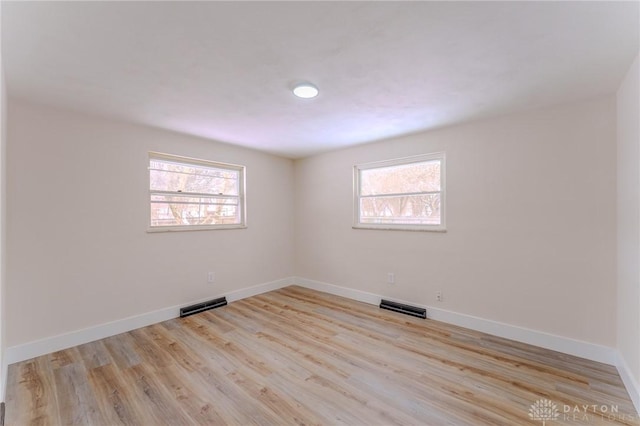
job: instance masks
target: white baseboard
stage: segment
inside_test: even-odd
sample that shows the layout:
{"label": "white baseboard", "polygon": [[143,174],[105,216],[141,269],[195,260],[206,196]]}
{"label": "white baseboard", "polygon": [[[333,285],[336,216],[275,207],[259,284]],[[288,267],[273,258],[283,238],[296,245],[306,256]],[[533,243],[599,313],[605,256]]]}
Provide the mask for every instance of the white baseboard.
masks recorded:
{"label": "white baseboard", "polygon": [[217,295],[177,306],[173,306],[154,311],[75,331],[7,348],[5,354],[5,366],[11,364],[75,346],[122,333],[178,317],[180,308],[186,305],[198,303],[212,298],[226,296],[228,302],[231,302],[291,285],[294,278],[286,278],[234,291],[223,295]]}
{"label": "white baseboard", "polygon": [[378,305],[383,298],[397,302],[413,305],[427,309],[428,318],[497,336],[541,347],[611,365],[617,365],[616,350],[613,348],[529,329],[495,321],[414,303],[371,293],[303,278],[295,277],[294,281],[296,285],[348,298],[366,303]]}
{"label": "white baseboard", "polygon": [[617,352],[617,364],[616,362],[617,369],[635,407],[640,416],[640,385],[634,377],[628,365],[625,360],[619,352]]}
{"label": "white baseboard", "polygon": [[227,300],[229,303],[256,295],[262,294],[271,291],[286,287],[291,285],[295,282],[293,277],[286,278],[261,284],[249,287],[231,292],[226,295]]}
{"label": "white baseboard", "polygon": [[616,365],[616,350],[610,347],[578,340],[566,337],[486,319],[436,308],[430,307],[427,310],[429,318],[467,328],[504,338],[587,359],[611,365]]}
{"label": "white baseboard", "polygon": [[382,298],[382,296],[376,294],[339,286],[318,281],[316,281],[299,277],[294,277],[294,284],[303,287],[335,295],[370,304],[379,305]]}

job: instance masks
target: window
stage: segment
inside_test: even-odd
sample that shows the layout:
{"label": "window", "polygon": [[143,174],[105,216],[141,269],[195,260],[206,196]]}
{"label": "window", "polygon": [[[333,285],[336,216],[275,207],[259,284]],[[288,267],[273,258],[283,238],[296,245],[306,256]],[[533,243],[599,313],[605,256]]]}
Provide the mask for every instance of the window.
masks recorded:
{"label": "window", "polygon": [[245,227],[245,167],[151,152],[149,160],[150,231],[161,231],[234,228]]}
{"label": "window", "polygon": [[444,153],[436,153],[354,166],[354,228],[445,231],[444,212],[445,190],[444,185],[445,157]]}

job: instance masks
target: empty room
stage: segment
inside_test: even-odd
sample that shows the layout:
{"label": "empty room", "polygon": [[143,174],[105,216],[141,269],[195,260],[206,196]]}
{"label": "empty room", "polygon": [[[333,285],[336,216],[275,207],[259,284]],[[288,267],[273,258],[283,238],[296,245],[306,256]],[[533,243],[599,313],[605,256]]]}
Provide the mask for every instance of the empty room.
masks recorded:
{"label": "empty room", "polygon": [[0,7],[2,105],[0,170],[0,425],[159,425],[640,425],[640,1],[549,2],[187,1],[2,1]]}

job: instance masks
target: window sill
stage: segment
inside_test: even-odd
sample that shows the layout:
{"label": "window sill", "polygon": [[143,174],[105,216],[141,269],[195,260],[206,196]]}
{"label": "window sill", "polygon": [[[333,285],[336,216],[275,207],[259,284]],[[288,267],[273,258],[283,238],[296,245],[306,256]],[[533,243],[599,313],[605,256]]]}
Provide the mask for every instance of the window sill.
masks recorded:
{"label": "window sill", "polygon": [[369,230],[402,231],[425,232],[431,232],[446,233],[447,229],[443,226],[422,227],[408,226],[410,225],[405,226],[399,225],[395,226],[391,225],[383,225],[359,224],[357,225],[353,225],[351,229],[362,230]]}
{"label": "window sill", "polygon": [[201,231],[222,230],[241,229],[245,229],[248,227],[245,225],[220,225],[216,226],[215,225],[211,226],[183,226],[161,227],[147,227],[147,233],[156,233],[177,232],[181,232],[185,231],[189,232],[194,231]]}

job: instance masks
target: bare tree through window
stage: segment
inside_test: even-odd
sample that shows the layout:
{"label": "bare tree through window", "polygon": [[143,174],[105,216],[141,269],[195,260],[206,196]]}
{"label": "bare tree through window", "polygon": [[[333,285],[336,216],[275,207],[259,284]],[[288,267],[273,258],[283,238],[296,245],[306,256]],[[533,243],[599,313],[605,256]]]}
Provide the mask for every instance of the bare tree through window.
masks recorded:
{"label": "bare tree through window", "polygon": [[356,166],[355,170],[357,183],[356,208],[358,213],[357,222],[364,225],[443,226],[442,208],[443,194],[443,155],[429,155],[400,160]]}
{"label": "bare tree through window", "polygon": [[222,225],[238,225],[243,223],[242,187],[243,173],[242,167],[169,156],[165,154],[150,155],[149,168],[150,196],[150,227],[180,227]]}

